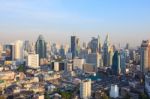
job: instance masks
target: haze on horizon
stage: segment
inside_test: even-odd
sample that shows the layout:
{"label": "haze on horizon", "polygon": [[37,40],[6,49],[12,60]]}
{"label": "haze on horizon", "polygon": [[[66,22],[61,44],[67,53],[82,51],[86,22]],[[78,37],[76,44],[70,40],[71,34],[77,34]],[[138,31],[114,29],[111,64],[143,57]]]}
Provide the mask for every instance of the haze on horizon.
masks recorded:
{"label": "haze on horizon", "polygon": [[133,46],[138,46],[141,42],[141,41],[146,39],[150,39],[150,0],[1,0],[0,3],[0,42],[9,42],[14,41],[19,39],[24,40],[28,40],[35,41],[40,33],[42,34],[46,40],[54,42],[58,42],[69,43],[71,35],[75,35],[79,37],[83,41],[87,42],[94,36],[100,35],[102,42],[107,34],[109,32],[111,42],[115,44],[119,44],[119,43],[124,45],[129,42]]}

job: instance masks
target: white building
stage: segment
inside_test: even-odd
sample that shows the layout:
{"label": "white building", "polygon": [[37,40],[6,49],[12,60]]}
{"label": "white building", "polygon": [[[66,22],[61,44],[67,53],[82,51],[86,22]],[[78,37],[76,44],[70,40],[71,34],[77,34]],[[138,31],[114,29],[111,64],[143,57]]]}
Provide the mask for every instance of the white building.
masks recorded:
{"label": "white building", "polygon": [[82,70],[83,69],[83,65],[85,62],[85,60],[83,59],[78,58],[74,58],[73,61],[73,69],[81,69]]}
{"label": "white building", "polygon": [[91,95],[91,81],[92,80],[89,79],[81,81],[80,86],[80,98],[83,99],[90,99]]}
{"label": "white building", "polygon": [[23,41],[18,40],[14,43],[15,49],[15,59],[19,61],[23,61],[24,54]]}
{"label": "white building", "polygon": [[112,98],[116,98],[119,97],[119,89],[117,85],[111,85],[110,94],[111,99]]}
{"label": "white building", "polygon": [[39,66],[39,55],[37,54],[29,54],[28,57],[27,62],[27,66],[31,67],[32,68],[38,68]]}
{"label": "white building", "polygon": [[54,71],[57,71],[55,72],[59,71],[59,62],[54,62]]}

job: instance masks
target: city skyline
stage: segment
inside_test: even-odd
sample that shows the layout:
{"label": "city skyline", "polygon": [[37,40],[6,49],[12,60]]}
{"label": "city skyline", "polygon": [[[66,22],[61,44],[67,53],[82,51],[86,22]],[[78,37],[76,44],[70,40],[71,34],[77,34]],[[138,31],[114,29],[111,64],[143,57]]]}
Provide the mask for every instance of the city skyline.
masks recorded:
{"label": "city skyline", "polygon": [[142,40],[149,39],[150,34],[149,33],[150,31],[148,26],[150,25],[150,18],[149,20],[150,14],[148,13],[150,9],[149,5],[150,1],[146,0],[131,0],[133,1],[128,0],[120,1],[119,0],[101,1],[95,0],[95,2],[88,0],[79,1],[81,0],[74,1],[62,0],[50,0],[52,1],[45,0],[41,2],[40,0],[33,1],[27,0],[21,0],[23,1],[15,0],[14,1],[8,0],[2,0],[0,3],[0,11],[1,15],[0,22],[1,20],[0,27],[1,27],[0,31],[1,35],[0,38],[0,42],[11,42],[19,39],[24,40],[36,41],[39,35],[42,34],[47,41],[62,43],[69,43],[71,35],[75,35],[79,37],[82,42],[89,42],[91,39],[91,37],[95,37],[100,36],[103,42],[107,34],[110,34],[110,39],[113,44],[119,44],[124,45],[128,43],[132,46],[139,46]]}

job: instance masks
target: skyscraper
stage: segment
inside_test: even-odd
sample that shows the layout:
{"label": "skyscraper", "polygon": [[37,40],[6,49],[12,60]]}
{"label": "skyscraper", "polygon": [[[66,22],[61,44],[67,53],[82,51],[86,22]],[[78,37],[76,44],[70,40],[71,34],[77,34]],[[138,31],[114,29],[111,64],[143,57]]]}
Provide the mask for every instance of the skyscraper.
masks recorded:
{"label": "skyscraper", "polygon": [[121,50],[120,53],[120,59],[121,71],[124,75],[126,71],[126,54],[124,50]]}
{"label": "skyscraper", "polygon": [[113,74],[117,75],[121,73],[120,60],[120,52],[119,51],[115,51],[113,58],[112,68]]}
{"label": "skyscraper", "polygon": [[74,58],[79,55],[79,49],[80,51],[79,42],[79,38],[78,38],[75,36],[71,36],[71,48],[72,58]]}
{"label": "skyscraper", "polygon": [[18,40],[14,43],[15,49],[15,59],[19,61],[23,61],[24,55],[24,50],[23,41]]}
{"label": "skyscraper", "polygon": [[35,47],[36,53],[37,54],[39,54],[39,58],[40,60],[46,58],[46,43],[42,35],[39,35],[38,40],[37,39]]}
{"label": "skyscraper", "polygon": [[85,79],[87,80],[83,80],[80,84],[80,98],[83,99],[90,99],[91,95],[91,80],[89,79]]}
{"label": "skyscraper", "polygon": [[93,53],[98,53],[96,52],[101,53],[102,49],[101,47],[101,43],[100,36],[98,36],[98,38],[93,37],[91,41],[90,42],[89,46],[91,49],[92,54]]}
{"label": "skyscraper", "polygon": [[113,54],[108,52],[110,52],[110,43],[109,36],[108,33],[104,42],[103,49],[103,65],[105,66],[109,66],[110,65],[109,61],[110,63],[109,59],[110,60],[109,54]]}
{"label": "skyscraper", "polygon": [[6,45],[5,46],[6,55],[5,59],[6,61],[10,61],[14,60],[14,45],[8,44]]}
{"label": "skyscraper", "polygon": [[141,46],[141,53],[140,51],[141,55],[141,71],[145,73],[148,73],[146,72],[150,71],[150,41],[148,40],[143,40]]}

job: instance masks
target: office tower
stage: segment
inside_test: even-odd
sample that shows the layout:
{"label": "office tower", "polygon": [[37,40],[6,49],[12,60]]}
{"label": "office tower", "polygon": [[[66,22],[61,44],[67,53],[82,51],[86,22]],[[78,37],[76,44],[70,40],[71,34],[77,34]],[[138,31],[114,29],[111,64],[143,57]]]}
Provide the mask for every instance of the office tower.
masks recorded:
{"label": "office tower", "polygon": [[6,61],[10,61],[14,60],[14,45],[10,44],[6,44],[8,45],[5,45],[5,49],[6,53],[5,59]]}
{"label": "office tower", "polygon": [[108,33],[104,42],[103,49],[103,65],[105,66],[109,66],[109,55],[110,45],[109,36]]}
{"label": "office tower", "polygon": [[120,61],[121,69],[121,73],[125,74],[126,70],[126,54],[124,50],[121,50],[120,53]]}
{"label": "office tower", "polygon": [[97,70],[97,68],[100,67],[101,54],[97,53],[91,53],[90,55],[89,53],[86,59],[86,63],[92,64],[95,68],[96,72]]}
{"label": "office tower", "polygon": [[117,75],[120,74],[121,70],[120,63],[120,52],[119,51],[115,51],[113,58],[113,62],[112,67],[113,74]]}
{"label": "office tower", "polygon": [[28,66],[32,68],[38,68],[39,66],[39,55],[37,54],[29,54],[27,60],[27,66]]}
{"label": "office tower", "polygon": [[87,80],[82,80],[80,84],[80,98],[83,99],[90,99],[91,95],[91,80],[89,79],[85,79]]}
{"label": "office tower", "polygon": [[38,40],[36,42],[35,46],[36,54],[39,54],[39,58],[40,60],[46,58],[46,43],[42,35],[39,35]]}
{"label": "office tower", "polygon": [[129,43],[127,43],[125,49],[129,49]]}
{"label": "office tower", "polygon": [[18,40],[18,42],[17,40],[14,44],[15,50],[15,60],[22,61],[23,61],[24,55],[24,50],[23,41]]}
{"label": "office tower", "polygon": [[135,61],[136,54],[135,50],[130,50],[129,56],[130,54],[130,60]]}
{"label": "office tower", "polygon": [[109,51],[108,60],[108,66],[112,66],[112,61],[114,53],[113,47],[111,46]]}
{"label": "office tower", "polygon": [[26,53],[31,53],[31,45],[29,41],[27,40],[25,41],[24,42],[24,51],[28,52]]}
{"label": "office tower", "polygon": [[141,56],[141,71],[144,73],[148,73],[146,72],[150,71],[150,41],[148,40],[144,40],[143,42],[142,40],[141,49],[141,54],[140,52]]}
{"label": "office tower", "polygon": [[85,48],[87,49],[81,49],[79,55],[80,58],[86,59],[89,53],[90,54],[91,53],[91,49],[89,48]]}
{"label": "office tower", "polygon": [[98,38],[93,37],[89,44],[90,49],[91,47],[91,52],[94,53],[98,53],[96,52],[101,53],[102,48],[101,47],[100,36],[98,36]]}
{"label": "office tower", "polygon": [[80,48],[79,45],[79,38],[78,38],[75,36],[71,36],[71,48],[72,58],[74,58],[78,56]]}
{"label": "office tower", "polygon": [[62,58],[65,58],[65,50],[63,45],[62,44],[60,50],[59,48],[59,53]]}

